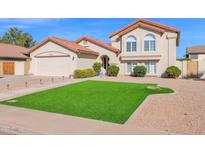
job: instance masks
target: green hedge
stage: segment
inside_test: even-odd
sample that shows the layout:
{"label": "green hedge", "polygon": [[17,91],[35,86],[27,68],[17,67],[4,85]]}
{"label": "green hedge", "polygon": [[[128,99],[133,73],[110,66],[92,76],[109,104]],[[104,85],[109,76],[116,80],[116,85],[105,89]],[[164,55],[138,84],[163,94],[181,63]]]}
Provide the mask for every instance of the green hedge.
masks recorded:
{"label": "green hedge", "polygon": [[176,78],[180,76],[181,75],[181,71],[178,67],[174,66],[171,66],[166,69],[166,73],[169,78]]}
{"label": "green hedge", "polygon": [[92,77],[96,75],[96,72],[92,69],[78,69],[74,71],[74,78],[83,78]]}
{"label": "green hedge", "polygon": [[109,67],[108,65],[107,75],[110,76],[117,76],[119,72],[119,70],[120,70],[118,66],[114,65],[110,65]]}
{"label": "green hedge", "polygon": [[98,62],[95,62],[92,67],[93,67],[93,70],[97,73],[95,74],[99,74],[101,71],[102,64]]}
{"label": "green hedge", "polygon": [[139,77],[144,77],[146,74],[147,70],[145,66],[135,66],[133,71],[133,75]]}

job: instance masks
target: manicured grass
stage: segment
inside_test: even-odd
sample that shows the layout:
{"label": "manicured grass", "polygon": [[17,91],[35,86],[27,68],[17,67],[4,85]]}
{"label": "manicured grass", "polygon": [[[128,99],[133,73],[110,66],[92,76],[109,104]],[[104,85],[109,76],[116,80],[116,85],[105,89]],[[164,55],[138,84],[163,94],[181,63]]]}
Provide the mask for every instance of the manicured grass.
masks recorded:
{"label": "manicured grass", "polygon": [[130,83],[116,82],[98,81],[94,81],[90,80],[61,87],[43,91],[39,92],[16,98],[17,102],[8,101],[0,102],[1,104],[5,104],[20,107],[35,109],[50,112],[60,113],[63,114],[77,116],[106,121],[117,123],[124,123],[148,95],[154,94],[165,93],[170,93],[174,91],[172,89],[166,88],[151,89],[147,89],[147,87],[154,84],[142,84]]}

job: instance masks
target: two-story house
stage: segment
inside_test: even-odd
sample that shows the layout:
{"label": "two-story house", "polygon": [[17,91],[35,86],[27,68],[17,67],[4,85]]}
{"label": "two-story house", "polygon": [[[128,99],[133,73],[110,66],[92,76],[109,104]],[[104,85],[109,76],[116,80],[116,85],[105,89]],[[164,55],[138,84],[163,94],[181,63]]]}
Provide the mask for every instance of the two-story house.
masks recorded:
{"label": "two-story house", "polygon": [[104,70],[106,70],[109,65],[112,64],[118,65],[120,68],[120,74],[131,74],[135,65],[144,65],[147,69],[147,75],[158,76],[162,76],[168,66],[175,65],[176,61],[176,48],[179,44],[180,32],[178,29],[162,24],[148,20],[144,19],[139,19],[116,31],[109,35],[109,37],[111,40],[111,44],[86,36],[80,38],[74,42],[54,37],[47,38],[47,39],[30,49],[31,63],[31,73],[35,75],[53,75],[58,76],[67,75],[71,75],[75,69],[92,68],[93,63],[97,61],[102,63]]}

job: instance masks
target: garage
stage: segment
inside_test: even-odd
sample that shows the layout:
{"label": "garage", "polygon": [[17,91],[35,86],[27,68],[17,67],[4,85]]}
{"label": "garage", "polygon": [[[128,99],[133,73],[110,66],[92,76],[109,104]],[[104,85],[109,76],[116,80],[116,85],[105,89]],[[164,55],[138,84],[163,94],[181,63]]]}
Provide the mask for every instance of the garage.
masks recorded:
{"label": "garage", "polygon": [[72,75],[73,69],[69,66],[73,63],[72,62],[70,57],[52,57],[40,58],[40,57],[35,59],[36,63],[36,75],[49,76],[69,76],[71,73]]}
{"label": "garage", "polygon": [[15,63],[13,62],[3,62],[3,74],[8,75],[14,75],[15,73]]}

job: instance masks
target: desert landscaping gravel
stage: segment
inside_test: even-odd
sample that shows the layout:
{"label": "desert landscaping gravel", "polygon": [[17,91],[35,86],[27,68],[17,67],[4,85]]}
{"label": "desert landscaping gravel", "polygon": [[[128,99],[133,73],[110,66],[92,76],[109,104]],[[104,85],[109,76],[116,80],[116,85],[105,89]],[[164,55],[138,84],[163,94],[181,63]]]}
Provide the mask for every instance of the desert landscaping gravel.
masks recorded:
{"label": "desert landscaping gravel", "polygon": [[133,125],[137,125],[138,127],[145,128],[153,129],[168,132],[166,133],[181,134],[205,134],[205,81],[196,80],[192,79],[186,80],[188,79],[167,79],[152,77],[138,78],[127,76],[121,76],[117,78],[105,78],[102,80],[107,80],[127,82],[148,83],[156,83],[162,86],[172,88],[176,92],[172,94],[154,95],[148,97],[134,113],[129,119],[126,124]]}

